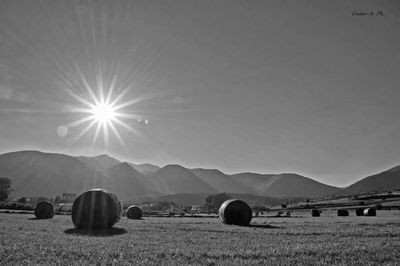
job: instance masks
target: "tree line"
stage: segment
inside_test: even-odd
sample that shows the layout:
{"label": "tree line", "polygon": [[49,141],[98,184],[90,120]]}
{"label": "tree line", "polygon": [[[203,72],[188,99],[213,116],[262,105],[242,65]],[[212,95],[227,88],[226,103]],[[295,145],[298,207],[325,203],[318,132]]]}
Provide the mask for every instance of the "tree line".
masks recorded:
{"label": "tree line", "polygon": [[11,187],[11,181],[9,178],[5,177],[0,177],[0,202],[7,201],[10,194],[13,190]]}

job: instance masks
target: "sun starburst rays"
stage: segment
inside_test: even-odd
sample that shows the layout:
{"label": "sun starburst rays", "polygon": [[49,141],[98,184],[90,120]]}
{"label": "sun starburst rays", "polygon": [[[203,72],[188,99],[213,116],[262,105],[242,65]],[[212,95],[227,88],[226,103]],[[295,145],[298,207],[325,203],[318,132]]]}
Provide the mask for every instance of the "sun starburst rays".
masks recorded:
{"label": "sun starburst rays", "polygon": [[[123,140],[119,132],[117,131],[121,129],[116,127],[119,125],[123,128],[128,130],[133,133],[137,134],[139,133],[135,130],[125,122],[121,119],[131,119],[138,116],[133,114],[122,112],[123,108],[118,108],[109,101],[113,98],[109,93],[106,98],[106,99],[101,95],[95,98],[93,103],[85,101],[80,101],[86,105],[85,108],[77,108],[72,110],[73,112],[77,112],[86,116],[85,117],[73,122],[68,125],[75,126],[80,125],[85,123],[89,123],[80,133],[76,138],[75,141],[76,142],[88,132],[92,128],[97,125],[95,129],[94,135],[93,144],[94,145],[101,134],[103,135],[105,144],[108,145],[109,135],[110,130],[122,146],[124,144]],[[124,105],[125,107],[130,106],[128,105]]]}
{"label": "sun starburst rays", "polygon": [[92,146],[93,148],[102,136],[106,148],[111,135],[116,138],[119,144],[124,147],[124,141],[120,130],[125,130],[136,135],[140,136],[140,134],[129,121],[139,121],[141,117],[132,110],[132,106],[149,98],[148,96],[141,96],[133,97],[131,96],[133,89],[132,83],[129,83],[123,87],[118,87],[118,76],[114,73],[106,83],[101,72],[95,71],[95,78],[91,80],[85,76],[81,68],[75,65],[75,79],[66,78],[63,82],[63,89],[72,97],[77,101],[80,106],[75,105],[68,107],[68,112],[76,114],[78,118],[63,126],[68,128],[75,127],[81,128],[78,134],[72,140],[72,145],[76,144],[85,136],[92,135]]}

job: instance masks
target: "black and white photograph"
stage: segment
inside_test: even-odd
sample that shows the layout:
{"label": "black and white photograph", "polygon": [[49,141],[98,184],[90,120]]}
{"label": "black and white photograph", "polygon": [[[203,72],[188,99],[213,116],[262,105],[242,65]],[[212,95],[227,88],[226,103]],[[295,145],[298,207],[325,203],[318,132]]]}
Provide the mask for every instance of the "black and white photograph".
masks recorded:
{"label": "black and white photograph", "polygon": [[399,265],[400,258],[400,0],[305,0],[301,1],[277,0],[0,0],[0,265]]}

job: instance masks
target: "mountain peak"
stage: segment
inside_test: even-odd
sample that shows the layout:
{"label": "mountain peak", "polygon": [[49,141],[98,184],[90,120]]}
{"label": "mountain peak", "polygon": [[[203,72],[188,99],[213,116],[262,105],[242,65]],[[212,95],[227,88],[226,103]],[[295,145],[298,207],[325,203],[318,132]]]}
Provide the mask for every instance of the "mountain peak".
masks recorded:
{"label": "mountain peak", "polygon": [[348,194],[361,193],[365,192],[380,191],[386,191],[399,188],[400,186],[400,166],[396,166],[380,173],[369,176],[362,179],[351,185],[344,190]]}
{"label": "mountain peak", "polygon": [[108,169],[108,173],[118,171],[123,171],[123,172],[137,175],[141,175],[134,167],[127,162],[124,162],[117,164],[113,166]]}
{"label": "mountain peak", "polygon": [[43,152],[31,150],[0,154],[0,175],[9,176],[12,180],[15,191],[13,195],[23,196],[36,195],[54,196],[66,191],[73,191],[77,193],[94,185],[112,189],[124,199],[132,199],[142,196],[183,193],[205,193],[209,194],[225,192],[250,194],[262,196],[287,197],[319,197],[327,195],[342,193],[352,194],[361,192],[394,190],[400,186],[400,164],[383,172],[364,178],[345,189],[329,186],[309,178],[293,173],[270,174],[242,173],[227,175],[217,169],[189,169],[177,164],[169,164],[161,168],[154,165],[145,163],[136,165],[128,162],[121,162],[107,154],[101,154],[93,157],[83,156],[76,157],[63,154]]}
{"label": "mountain peak", "polygon": [[224,173],[218,169],[213,169],[199,168],[195,168],[191,170],[194,171],[201,171],[209,173],[213,173],[223,175],[225,175],[225,173]]}
{"label": "mountain peak", "polygon": [[99,158],[104,159],[112,159],[116,160],[116,159],[112,157],[107,154],[101,154],[93,157],[96,158],[98,158],[101,159]]}
{"label": "mountain peak", "polygon": [[176,164],[169,164],[159,169],[156,173],[159,172],[188,172],[192,174],[188,169],[180,165]]}
{"label": "mountain peak", "polygon": [[164,168],[169,168],[173,167],[184,168],[184,167],[178,164],[168,164],[163,167]]}
{"label": "mountain peak", "polygon": [[103,172],[107,169],[121,163],[120,161],[106,154],[102,154],[97,156],[92,157],[88,156],[77,156],[76,158],[86,164],[89,168],[94,169],[99,172]]}
{"label": "mountain peak", "polygon": [[144,175],[152,174],[160,169],[161,168],[157,166],[149,163],[145,163],[139,164],[130,163],[131,166],[140,173]]}
{"label": "mountain peak", "polygon": [[115,164],[112,168],[128,169],[131,171],[139,173],[132,165],[127,162],[124,162],[120,163],[116,165]]}
{"label": "mountain peak", "polygon": [[124,167],[132,167],[129,163],[125,162],[122,162],[120,165]]}

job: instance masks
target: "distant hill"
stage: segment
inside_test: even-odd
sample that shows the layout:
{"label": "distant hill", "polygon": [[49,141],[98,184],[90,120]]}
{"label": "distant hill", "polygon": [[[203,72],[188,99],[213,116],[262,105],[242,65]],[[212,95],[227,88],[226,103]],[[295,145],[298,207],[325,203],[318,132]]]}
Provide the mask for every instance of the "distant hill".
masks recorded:
{"label": "distant hill", "polygon": [[77,156],[76,158],[83,162],[84,163],[90,168],[94,169],[100,172],[104,172],[107,169],[121,163],[121,162],[116,159],[105,154],[104,154],[97,156],[93,157],[85,156]]}
{"label": "distant hill", "polygon": [[31,196],[48,196],[53,197],[64,192],[80,193],[95,186],[98,187],[110,188],[113,181],[104,175],[89,168],[81,161],[71,156],[53,153],[46,153],[35,151],[19,151],[0,155],[0,176],[9,177],[12,181],[12,187],[14,190],[12,194],[13,197]]}
{"label": "distant hill", "polygon": [[[95,157],[75,157],[61,154],[51,153],[45,153],[37,151],[19,151],[0,155],[0,176],[9,177],[12,181],[13,192],[10,196],[16,198],[24,196],[41,196],[54,197],[65,192],[75,193],[78,194],[92,188],[104,188],[116,193],[121,201],[136,201],[143,197],[152,196],[159,196],[160,192],[154,191],[154,185],[151,180],[138,172],[127,163],[121,163],[111,157],[102,155]],[[100,164],[111,165],[108,169]]]}
{"label": "distant hill", "polygon": [[205,182],[212,186],[220,192],[246,194],[265,196],[278,197],[317,197],[334,194],[342,189],[335,187],[323,184],[311,179],[295,174],[281,174],[273,175],[269,174],[243,173],[231,175],[227,175],[216,169],[191,169],[192,172]]}
{"label": "distant hill", "polygon": [[327,185],[297,174],[269,174],[243,173],[228,175],[216,169],[188,169],[179,165],[168,165],[162,168],[149,164],[136,164],[129,162],[122,162],[105,154],[93,157],[83,156],[76,157],[57,153],[46,153],[38,151],[18,151],[0,155],[0,176],[9,177],[12,181],[13,192],[11,196],[15,198],[26,196],[43,196],[54,197],[65,192],[80,193],[88,189],[99,187],[111,190],[119,196],[123,202],[134,202],[149,199],[174,197],[183,202],[197,202],[200,197],[224,192],[229,194],[246,195],[265,197],[265,205],[277,198],[294,198],[298,197],[313,198],[318,198],[334,194],[350,194],[373,191],[392,190],[400,187],[400,165],[386,171],[363,179],[344,189]]}
{"label": "distant hill", "polygon": [[154,189],[155,185],[150,178],[147,177],[135,170],[130,164],[126,163],[121,163],[110,168],[106,172],[107,176],[113,180],[113,186],[112,191],[118,192],[118,196],[120,200],[126,201],[139,200],[144,197],[154,196],[158,196],[162,193],[160,193]]}
{"label": "distant hill", "polygon": [[382,191],[389,191],[395,189],[400,189],[400,166],[396,166],[386,171],[373,175],[367,177],[355,183],[344,189],[343,194],[352,194],[365,192]]}
{"label": "distant hill", "polygon": [[232,175],[232,179],[243,184],[241,185],[246,186],[252,189],[253,193],[250,194],[261,195],[267,195],[273,197],[308,197],[312,198],[335,194],[342,189],[332,186],[326,185],[306,177],[295,174],[267,174],[243,173]]}
{"label": "distant hill", "polygon": [[230,176],[225,174],[217,169],[202,169],[198,168],[189,170],[203,181],[215,189],[219,192],[236,193],[254,193],[255,191],[249,185],[239,181],[235,180]]}
{"label": "distant hill", "polygon": [[130,163],[130,165],[136,169],[139,172],[144,175],[147,175],[155,172],[160,169],[160,167],[147,163],[142,164],[138,164]]}
{"label": "distant hill", "polygon": [[[95,156],[77,156],[75,157],[84,163],[90,168],[94,169],[100,172],[103,172],[112,167],[121,163],[123,163],[122,162],[106,154],[101,154],[103,155]],[[155,172],[160,169],[160,167],[147,163],[140,164],[130,163],[129,161],[129,165],[133,167],[135,170],[144,175],[150,174]]]}
{"label": "distant hill", "polygon": [[153,179],[153,181],[157,186],[157,190],[165,194],[170,194],[191,193],[195,194],[200,193],[217,193],[217,190],[208,184],[203,181],[189,170],[179,165],[167,165],[149,176]]}

